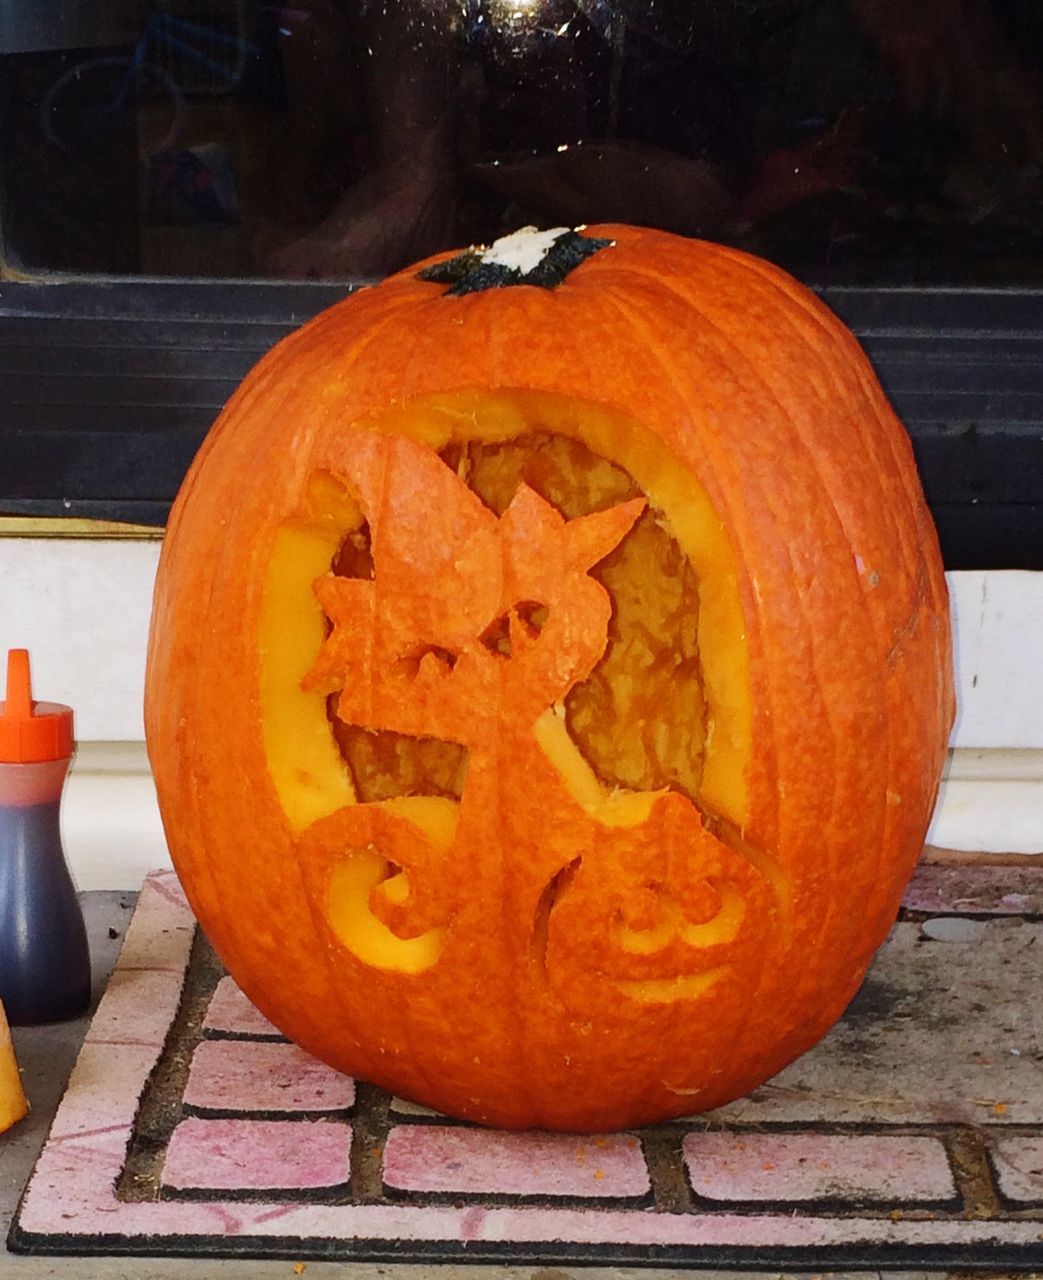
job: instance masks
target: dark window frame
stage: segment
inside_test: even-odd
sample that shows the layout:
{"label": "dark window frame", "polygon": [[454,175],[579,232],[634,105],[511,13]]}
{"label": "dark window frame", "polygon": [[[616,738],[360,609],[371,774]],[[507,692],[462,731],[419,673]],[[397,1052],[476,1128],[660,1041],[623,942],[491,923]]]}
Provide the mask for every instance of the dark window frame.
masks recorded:
{"label": "dark window frame", "polygon": [[[293,283],[240,280],[54,279],[0,281],[0,516],[87,518],[162,526],[182,476],[211,422],[244,372],[279,338],[362,283]],[[849,324],[867,351],[911,439],[949,569],[1043,569],[1043,289],[843,286],[818,289],[825,302]]]}

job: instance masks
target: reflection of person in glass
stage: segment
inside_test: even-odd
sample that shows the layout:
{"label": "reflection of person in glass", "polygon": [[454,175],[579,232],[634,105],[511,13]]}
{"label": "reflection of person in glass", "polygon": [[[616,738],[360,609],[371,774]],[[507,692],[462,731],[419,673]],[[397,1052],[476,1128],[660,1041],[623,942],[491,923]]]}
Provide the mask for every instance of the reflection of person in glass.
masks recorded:
{"label": "reflection of person in glass", "polygon": [[973,153],[983,160],[993,160],[999,155],[1035,162],[1043,161],[1043,126],[1037,74],[1034,78],[1017,58],[1007,36],[983,0],[848,0],[851,10],[876,43],[895,74],[910,116],[926,112],[953,120],[963,131]]}
{"label": "reflection of person in glass", "polygon": [[[615,220],[655,225],[682,233],[734,239],[810,195],[849,188],[860,181],[865,123],[858,99],[832,104],[814,133],[783,143],[776,135],[794,48],[824,6],[796,0],[447,0],[298,0],[281,27],[288,110],[280,163],[281,201],[264,255],[268,270],[283,276],[379,275],[457,241],[489,239],[528,220],[546,225]],[[953,166],[955,198],[976,199],[985,170],[1038,174],[1043,145],[1039,90],[987,0],[845,0],[850,42],[867,37],[893,75],[908,121],[942,123],[962,138],[963,168]],[[826,72],[835,50],[820,38],[813,55]],[[361,77],[345,73],[361,63]]]}
{"label": "reflection of person in glass", "polygon": [[[287,90],[287,122],[278,144],[279,218],[292,233],[268,255],[274,274],[304,276],[348,274],[379,275],[408,260],[447,245],[453,227],[455,168],[453,125],[455,24],[430,12],[424,0],[397,0],[383,5],[362,0],[300,0],[283,18],[281,51]],[[292,232],[315,223],[304,235]]]}

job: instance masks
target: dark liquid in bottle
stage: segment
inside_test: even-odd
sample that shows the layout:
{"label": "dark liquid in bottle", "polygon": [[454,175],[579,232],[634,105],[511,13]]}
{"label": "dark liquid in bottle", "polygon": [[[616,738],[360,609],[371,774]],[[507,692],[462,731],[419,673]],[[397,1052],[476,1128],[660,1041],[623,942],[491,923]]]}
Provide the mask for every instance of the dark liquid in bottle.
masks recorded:
{"label": "dark liquid in bottle", "polygon": [[84,919],[65,860],[60,836],[58,804],[0,807],[0,996],[11,1025],[29,1025],[73,1019],[86,1011],[91,995],[90,962]]}

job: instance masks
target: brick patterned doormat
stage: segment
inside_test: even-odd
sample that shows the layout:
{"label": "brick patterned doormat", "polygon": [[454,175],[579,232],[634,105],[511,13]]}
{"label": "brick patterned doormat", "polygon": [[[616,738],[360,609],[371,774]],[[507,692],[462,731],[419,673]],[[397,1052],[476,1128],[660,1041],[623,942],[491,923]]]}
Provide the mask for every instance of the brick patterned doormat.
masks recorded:
{"label": "brick patterned doormat", "polygon": [[154,874],[144,887],[119,959],[16,1217],[9,1242],[15,1251],[305,1259],[676,1265],[681,1267],[1043,1269],[1043,1003],[1038,989],[1043,946],[1043,868],[971,871],[925,867],[909,889],[903,914],[845,1019],[810,1053],[748,1098],[707,1116],[597,1138],[490,1131],[450,1121],[332,1072],[281,1038],[220,971],[170,872]]}

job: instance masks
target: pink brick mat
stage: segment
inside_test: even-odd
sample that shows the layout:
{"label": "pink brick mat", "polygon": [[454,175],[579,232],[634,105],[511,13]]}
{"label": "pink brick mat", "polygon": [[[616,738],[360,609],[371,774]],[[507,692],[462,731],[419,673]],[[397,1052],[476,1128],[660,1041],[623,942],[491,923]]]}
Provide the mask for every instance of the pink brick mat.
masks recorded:
{"label": "pink brick mat", "polygon": [[281,1038],[222,973],[169,871],[152,875],[143,889],[117,964],[12,1227],[10,1245],[15,1251],[305,1259],[739,1267],[1043,1269],[1043,1017],[1038,985],[1043,945],[1043,869],[926,869],[911,884],[903,914],[846,1017],[817,1048],[748,1098],[708,1116],[594,1138],[489,1131],[451,1121],[330,1070]]}

